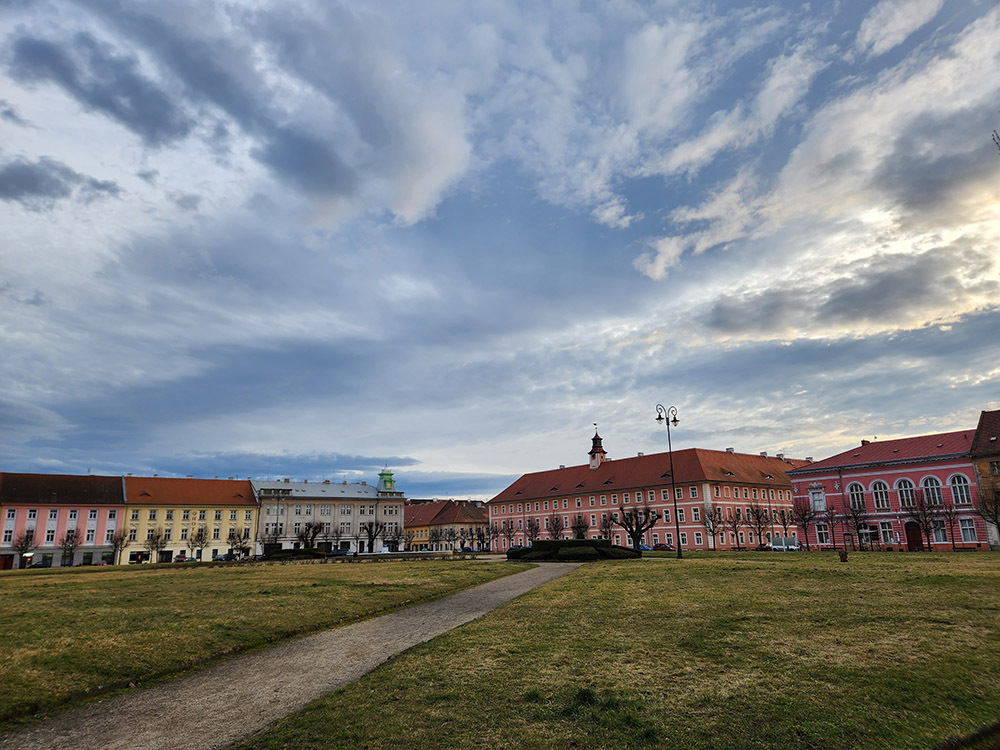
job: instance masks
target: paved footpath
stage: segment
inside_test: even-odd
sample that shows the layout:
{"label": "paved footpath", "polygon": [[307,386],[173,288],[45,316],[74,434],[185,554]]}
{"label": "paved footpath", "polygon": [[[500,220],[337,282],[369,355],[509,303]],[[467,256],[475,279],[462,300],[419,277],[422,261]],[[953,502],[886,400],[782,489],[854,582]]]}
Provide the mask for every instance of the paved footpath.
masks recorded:
{"label": "paved footpath", "polygon": [[105,749],[218,748],[250,735],[316,699],[358,679],[394,655],[481,616],[500,605],[580,566],[575,563],[550,563],[436,600],[342,627],[333,628],[256,652],[151,688],[95,701],[0,737],[0,748],[8,750],[101,748]]}

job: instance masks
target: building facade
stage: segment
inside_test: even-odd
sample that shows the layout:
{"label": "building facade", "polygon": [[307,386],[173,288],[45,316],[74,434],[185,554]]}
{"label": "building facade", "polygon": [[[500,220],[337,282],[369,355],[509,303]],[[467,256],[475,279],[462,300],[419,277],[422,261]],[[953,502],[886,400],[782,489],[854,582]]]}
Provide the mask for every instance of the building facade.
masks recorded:
{"label": "building facade", "polygon": [[142,477],[126,476],[124,480],[126,504],[124,526],[126,545],[120,555],[130,563],[151,562],[170,562],[179,556],[204,561],[223,554],[245,555],[253,551],[254,537],[258,522],[258,508],[255,494],[249,480]]}
{"label": "building facade", "polygon": [[[1000,410],[982,411],[973,442],[971,455],[979,489],[979,501],[993,511],[1000,502]],[[1000,529],[994,523],[985,523],[985,530],[991,547],[1000,546]],[[996,518],[997,514],[988,511],[986,516]]]}
{"label": "building facade", "polygon": [[0,472],[0,569],[18,568],[28,564],[44,566],[86,565],[114,561],[113,537],[121,529],[124,512],[124,493],[122,477],[31,474]]}
{"label": "building facade", "polygon": [[405,542],[407,551],[436,551],[459,550],[465,547],[489,546],[489,521],[488,514],[482,502],[449,500],[432,500],[412,501],[405,507],[406,529]]}
{"label": "building facade", "polygon": [[679,545],[684,549],[717,549],[752,548],[766,543],[773,536],[797,536],[797,531],[791,522],[792,488],[786,472],[807,462],[763,454],[755,455],[695,448],[673,451],[673,479],[668,452],[613,460],[608,458],[601,437],[595,433],[588,463],[524,475],[487,503],[492,533],[499,535],[499,549],[531,544],[533,534],[536,538],[571,538],[579,533],[587,538],[609,538],[616,544],[630,544],[626,531],[612,521],[637,508],[656,510],[659,521],[643,535],[643,544]]}
{"label": "building facade", "polygon": [[252,482],[261,508],[257,540],[263,550],[317,548],[329,552],[334,549],[360,553],[402,550],[404,535],[404,493],[397,490],[392,472],[385,470],[379,474],[378,484],[373,486],[363,481],[359,483],[296,482],[286,479],[280,481]]}
{"label": "building facade", "polygon": [[976,476],[971,455],[973,430],[967,430],[882,441],[862,440],[860,446],[790,472],[796,501],[814,512],[807,537],[809,546],[815,548],[868,548],[902,550],[981,548],[986,545],[985,528],[975,509],[978,498]]}

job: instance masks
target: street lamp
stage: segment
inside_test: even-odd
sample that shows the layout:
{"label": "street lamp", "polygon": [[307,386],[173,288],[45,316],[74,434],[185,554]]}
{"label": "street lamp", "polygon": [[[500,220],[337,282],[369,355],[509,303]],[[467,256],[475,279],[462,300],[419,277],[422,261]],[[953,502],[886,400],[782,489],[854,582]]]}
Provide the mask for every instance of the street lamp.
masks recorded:
{"label": "street lamp", "polygon": [[662,425],[665,423],[667,432],[668,442],[668,451],[670,470],[672,496],[673,500],[677,557],[679,560],[683,557],[680,537],[679,524],[679,519],[677,511],[677,497],[675,483],[675,476],[672,458],[672,446],[670,429],[671,424],[676,427],[679,422],[677,415],[677,410],[675,405],[665,409],[661,404],[656,404],[656,410],[657,414],[656,421]]}

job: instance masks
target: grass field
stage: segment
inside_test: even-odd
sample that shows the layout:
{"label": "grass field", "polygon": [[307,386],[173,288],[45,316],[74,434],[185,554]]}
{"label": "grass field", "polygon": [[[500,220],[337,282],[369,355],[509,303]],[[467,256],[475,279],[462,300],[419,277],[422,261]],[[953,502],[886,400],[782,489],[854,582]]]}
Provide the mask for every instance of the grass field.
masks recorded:
{"label": "grass field", "polygon": [[943,554],[852,554],[845,564],[833,554],[721,553],[590,564],[459,629],[404,653],[357,683],[339,690],[237,748],[381,748],[385,747],[512,748],[926,748],[948,736],[962,733],[1000,717],[1000,556],[989,553]]}
{"label": "grass field", "polygon": [[234,653],[343,621],[353,620],[411,602],[443,595],[529,567],[504,563],[421,561],[366,564],[210,566],[143,566],[10,572],[0,576],[0,729],[15,716],[43,710],[105,690],[144,682]]}

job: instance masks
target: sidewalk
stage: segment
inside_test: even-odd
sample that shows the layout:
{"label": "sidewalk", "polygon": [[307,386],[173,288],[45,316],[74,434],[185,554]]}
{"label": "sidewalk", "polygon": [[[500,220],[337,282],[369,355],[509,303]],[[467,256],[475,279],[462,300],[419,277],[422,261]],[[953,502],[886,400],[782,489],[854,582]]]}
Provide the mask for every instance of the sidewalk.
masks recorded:
{"label": "sidewalk", "polygon": [[299,638],[154,687],[101,700],[56,715],[51,719],[0,736],[0,750],[111,748],[221,748],[260,730],[311,701],[356,680],[400,652],[486,614],[494,608],[580,566],[576,563],[550,563],[452,595],[368,620]]}

